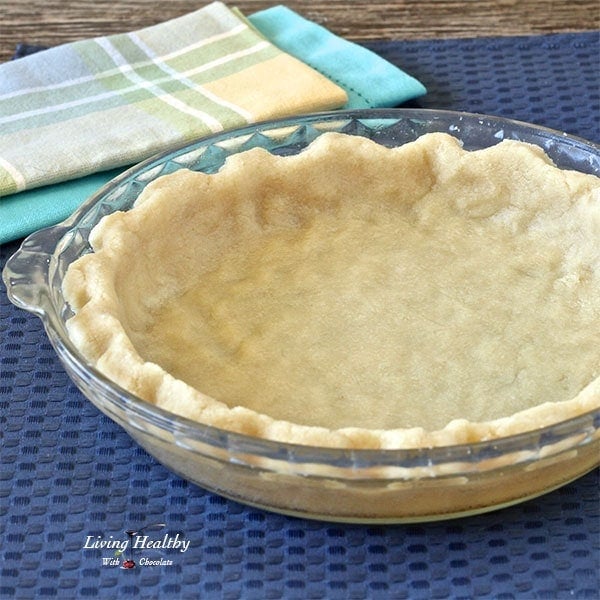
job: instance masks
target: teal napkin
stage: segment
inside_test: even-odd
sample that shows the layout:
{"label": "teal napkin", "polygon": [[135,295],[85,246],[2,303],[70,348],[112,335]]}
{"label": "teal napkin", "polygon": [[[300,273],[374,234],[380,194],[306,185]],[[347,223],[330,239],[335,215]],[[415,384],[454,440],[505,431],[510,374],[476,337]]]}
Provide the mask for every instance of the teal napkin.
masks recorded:
{"label": "teal napkin", "polygon": [[[301,61],[328,79],[346,92],[347,101],[343,108],[392,107],[427,93],[424,86],[414,78],[365,48],[341,38],[283,6],[276,6],[250,15],[247,19],[256,32],[282,51]],[[86,199],[127,167],[128,165],[114,169],[100,170],[89,175],[23,191],[0,198],[0,244],[22,237],[38,229],[55,224],[65,219]],[[281,116],[275,110],[272,115],[265,113],[265,118]]]}

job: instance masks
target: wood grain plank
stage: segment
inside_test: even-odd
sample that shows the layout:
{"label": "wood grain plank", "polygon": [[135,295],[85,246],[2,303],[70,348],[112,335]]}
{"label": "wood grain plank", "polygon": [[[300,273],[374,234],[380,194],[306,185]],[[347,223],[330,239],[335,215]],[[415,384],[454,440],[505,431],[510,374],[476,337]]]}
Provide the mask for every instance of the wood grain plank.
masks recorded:
{"label": "wood grain plank", "polygon": [[[352,40],[375,40],[451,38],[505,35],[523,35],[593,30],[600,29],[600,2],[595,0],[400,0],[290,0],[286,5],[337,34]],[[98,0],[94,1],[34,0],[13,0],[1,2],[0,10],[0,60],[7,60],[12,54],[17,43],[22,41],[51,46],[84,38],[128,31],[151,25],[192,11],[206,4],[195,0],[169,0],[159,4],[145,0]],[[278,4],[270,0],[239,0],[233,4],[247,14]]]}

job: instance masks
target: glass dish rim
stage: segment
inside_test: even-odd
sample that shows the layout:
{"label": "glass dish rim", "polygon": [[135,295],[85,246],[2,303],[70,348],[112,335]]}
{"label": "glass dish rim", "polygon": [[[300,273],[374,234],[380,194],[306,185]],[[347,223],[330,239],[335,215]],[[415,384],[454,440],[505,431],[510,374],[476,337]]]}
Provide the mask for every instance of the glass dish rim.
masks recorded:
{"label": "glass dish rim", "polygon": [[592,147],[600,154],[600,144],[584,138],[544,126],[506,117],[473,112],[440,109],[404,108],[374,108],[316,112],[297,116],[263,120],[237,128],[216,133],[179,144],[153,155],[129,168],[106,183],[79,206],[71,215],[56,226],[73,224],[84,213],[103,196],[120,185],[130,177],[147,169],[150,165],[161,162],[167,157],[187,152],[199,144],[215,142],[228,137],[234,134],[240,136],[251,132],[258,127],[283,125],[291,122],[296,124],[303,121],[311,121],[319,119],[335,120],[339,118],[346,119],[357,118],[369,119],[382,118],[393,118],[404,115],[412,115],[416,118],[421,114],[425,116],[458,116],[462,118],[471,118],[492,122],[510,124],[539,132],[559,139],[563,142],[570,141]]}
{"label": "glass dish rim", "polygon": [[[60,358],[68,367],[94,379],[107,393],[95,400],[100,404],[107,402],[126,415],[143,419],[167,434],[178,434],[211,446],[262,457],[304,463],[340,464],[353,467],[360,463],[361,468],[387,466],[402,466],[405,462],[421,464],[424,458],[428,465],[458,461],[476,462],[484,454],[487,459],[515,452],[537,450],[570,437],[588,432],[587,439],[600,429],[600,408],[550,425],[512,435],[469,443],[452,444],[444,446],[389,449],[357,449],[304,445],[255,437],[197,422],[167,411],[141,399],[117,385],[88,363],[68,337],[53,325],[54,318],[63,321],[52,300],[53,316],[45,310],[37,311]],[[274,127],[325,120],[330,121],[353,119],[394,119],[404,116],[416,119],[438,117],[484,120],[489,123],[503,124],[525,129],[565,142],[584,145],[600,153],[600,144],[543,126],[503,117],[463,111],[410,108],[329,111],[262,121],[186,142],[154,155],[128,169],[104,185],[92,195],[69,217],[57,225],[43,229],[26,238],[21,247],[25,246],[28,240],[43,232],[53,233],[54,248],[47,250],[49,256],[56,257],[63,239],[77,229],[79,221],[90,209],[127,180],[172,157],[192,151],[196,147],[253,133],[258,128],[268,126]],[[8,272],[5,267],[4,277],[6,282]]]}

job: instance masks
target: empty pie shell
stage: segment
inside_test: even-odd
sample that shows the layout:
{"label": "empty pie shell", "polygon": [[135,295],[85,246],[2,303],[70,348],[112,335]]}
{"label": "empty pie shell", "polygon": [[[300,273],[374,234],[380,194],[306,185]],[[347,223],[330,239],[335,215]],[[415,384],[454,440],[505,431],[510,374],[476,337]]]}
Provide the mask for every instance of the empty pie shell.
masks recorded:
{"label": "empty pie shell", "polygon": [[391,150],[364,138],[332,132],[322,135],[300,154],[282,157],[257,148],[230,157],[218,173],[208,174],[181,169],[148,185],[131,210],[106,216],[89,237],[94,251],[70,266],[62,287],[75,315],[67,324],[72,340],[102,373],[140,398],[192,420],[253,436],[307,445],[352,448],[400,448],[459,444],[507,436],[564,420],[600,406],[600,178],[557,168],[537,146],[509,140],[479,151],[465,151],[455,136],[433,132]]}
{"label": "empty pie shell", "polygon": [[12,302],[40,316],[64,366],[85,395],[167,467],[202,486],[239,501],[290,514],[332,520],[367,522],[409,522],[473,514],[521,501],[569,482],[598,465],[600,412],[598,379],[599,151],[594,144],[545,129],[500,118],[441,111],[401,110],[335,112],[260,124],[208,138],[154,158],[123,174],[97,193],[69,221],[32,235],[5,267],[4,278]]}

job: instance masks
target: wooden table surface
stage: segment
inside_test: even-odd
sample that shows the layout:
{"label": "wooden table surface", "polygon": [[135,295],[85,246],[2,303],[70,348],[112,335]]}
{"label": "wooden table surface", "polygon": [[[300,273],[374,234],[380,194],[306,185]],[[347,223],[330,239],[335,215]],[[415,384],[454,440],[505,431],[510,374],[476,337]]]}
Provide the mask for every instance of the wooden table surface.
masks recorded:
{"label": "wooden table surface", "polygon": [[[275,0],[239,0],[228,4],[239,7],[245,14],[282,3],[337,34],[351,40],[376,40],[450,38],[504,35],[522,35],[580,31],[600,29],[600,0],[462,0],[290,0],[286,3]],[[0,0],[0,60],[9,60],[17,43],[22,42],[51,46],[83,38],[134,30],[188,13],[207,4],[208,0],[166,0],[160,3],[148,0]]]}

